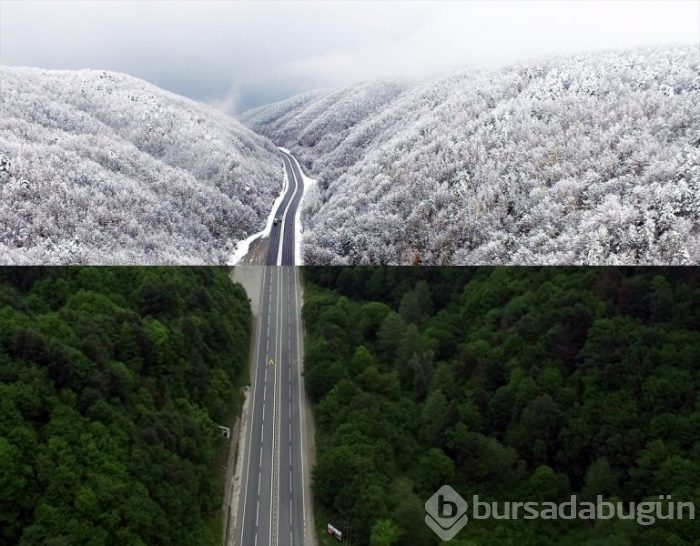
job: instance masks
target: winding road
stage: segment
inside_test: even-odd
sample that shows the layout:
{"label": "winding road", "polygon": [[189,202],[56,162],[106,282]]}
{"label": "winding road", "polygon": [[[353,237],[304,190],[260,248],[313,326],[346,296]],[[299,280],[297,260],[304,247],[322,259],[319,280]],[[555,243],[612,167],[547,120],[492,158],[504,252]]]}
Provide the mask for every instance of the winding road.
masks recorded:
{"label": "winding road", "polygon": [[288,266],[295,265],[295,222],[304,189],[304,181],[298,164],[294,158],[284,150],[280,150],[288,182],[287,190],[275,213],[275,218],[279,219],[279,223],[273,223],[269,238],[269,244],[266,265],[271,266],[277,265]]}

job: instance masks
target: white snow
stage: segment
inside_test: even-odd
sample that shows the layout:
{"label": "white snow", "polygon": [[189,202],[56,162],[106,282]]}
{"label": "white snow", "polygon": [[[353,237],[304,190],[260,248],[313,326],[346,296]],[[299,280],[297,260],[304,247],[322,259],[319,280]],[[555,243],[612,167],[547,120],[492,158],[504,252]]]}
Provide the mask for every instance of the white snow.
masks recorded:
{"label": "white snow", "polygon": [[295,258],[295,265],[300,266],[304,265],[302,249],[303,229],[301,218],[301,214],[304,206],[304,200],[309,190],[317,184],[317,180],[311,178],[305,175],[298,161],[295,156],[285,148],[279,148],[289,154],[299,169],[303,180],[303,191],[301,199],[296,211],[294,222],[295,230],[295,248],[294,252]]}
{"label": "white snow", "polygon": [[[309,177],[305,175],[296,157],[287,148],[281,147],[277,147],[283,152],[289,155],[296,164],[302,176],[303,182],[303,191],[301,199],[294,218],[295,240],[295,265],[299,266],[303,265],[303,255],[301,250],[303,235],[303,228],[301,218],[301,213],[304,203],[304,199],[309,190],[317,185],[317,180]],[[265,237],[269,236],[274,218],[278,211],[279,206],[287,190],[289,183],[285,167],[283,162],[282,166],[284,179],[282,191],[276,199],[264,230],[254,234],[239,242],[229,262],[229,265],[236,265],[244,258],[249,251],[250,243],[259,237]]]}
{"label": "white snow", "polygon": [[265,223],[265,213],[279,191],[278,153],[269,140],[254,133],[221,112],[123,74],[95,70],[63,71],[0,66],[0,264],[68,265],[73,264],[227,264],[237,243]]}
{"label": "white snow", "polygon": [[261,231],[253,234],[238,243],[234,252],[229,260],[228,265],[236,265],[246,256],[249,251],[250,244],[259,237],[265,237],[269,236],[277,210],[287,190],[288,184],[288,180],[284,164],[282,161],[283,181],[283,186],[281,191],[274,202],[268,217],[265,228]]}
{"label": "white snow", "polygon": [[466,70],[399,87],[390,82],[341,88],[265,106],[243,116],[249,126],[281,145],[291,145],[300,163],[312,164],[319,183],[305,194],[302,214],[304,263],[321,265],[422,264],[446,265],[547,264],[700,264],[700,182],[696,150],[700,88],[696,85],[700,62],[697,47],[689,45],[621,51],[596,52],[529,61],[495,69]]}

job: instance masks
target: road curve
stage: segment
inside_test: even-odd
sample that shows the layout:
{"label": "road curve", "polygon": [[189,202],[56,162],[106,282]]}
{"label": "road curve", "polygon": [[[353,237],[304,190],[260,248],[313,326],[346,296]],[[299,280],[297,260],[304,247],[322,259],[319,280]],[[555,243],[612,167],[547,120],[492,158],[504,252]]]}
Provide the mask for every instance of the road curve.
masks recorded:
{"label": "road curve", "polygon": [[271,266],[277,265],[290,266],[295,265],[295,221],[304,191],[304,182],[298,165],[291,155],[280,149],[288,182],[287,190],[275,213],[275,218],[279,219],[279,223],[273,223],[269,239],[268,253],[266,259],[266,265]]}

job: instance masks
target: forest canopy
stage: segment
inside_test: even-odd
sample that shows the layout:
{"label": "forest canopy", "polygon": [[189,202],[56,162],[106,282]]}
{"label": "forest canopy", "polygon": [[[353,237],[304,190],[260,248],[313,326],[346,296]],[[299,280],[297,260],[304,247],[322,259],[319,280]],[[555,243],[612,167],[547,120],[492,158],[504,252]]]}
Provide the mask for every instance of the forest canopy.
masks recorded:
{"label": "forest canopy", "polygon": [[10,268],[0,268],[0,530],[0,544],[67,546],[76,545],[214,545],[222,539],[210,521],[221,516],[222,493],[214,457],[223,446],[217,425],[232,417],[236,382],[247,361],[251,316],[245,290],[230,281],[226,268]]}
{"label": "forest canopy", "polygon": [[304,263],[312,265],[379,264],[484,265],[570,265],[699,264],[700,258],[700,56],[696,45],[591,53],[521,62],[497,69],[468,69],[417,83],[382,81],[305,94],[241,114],[242,121],[294,152],[320,183],[305,199]]}
{"label": "forest canopy", "polygon": [[[658,501],[658,495],[671,495],[674,500],[700,503],[700,290],[696,269],[554,268],[305,268],[306,386],[313,403],[316,431],[316,463],[312,476],[318,523],[330,522],[351,536],[353,545],[406,546],[442,543],[424,522],[424,504],[442,485],[449,484],[467,500],[476,494],[483,501],[566,502],[574,494],[581,500]],[[643,527],[632,521],[473,520],[452,542],[459,546],[537,546],[551,543],[565,546],[692,545],[700,541],[700,525],[686,518]]]}
{"label": "forest canopy", "polygon": [[273,144],[217,110],[121,73],[96,70],[45,70],[0,66],[0,253],[0,263],[19,265],[82,264],[227,264],[238,242],[261,230],[282,184],[282,166]]}

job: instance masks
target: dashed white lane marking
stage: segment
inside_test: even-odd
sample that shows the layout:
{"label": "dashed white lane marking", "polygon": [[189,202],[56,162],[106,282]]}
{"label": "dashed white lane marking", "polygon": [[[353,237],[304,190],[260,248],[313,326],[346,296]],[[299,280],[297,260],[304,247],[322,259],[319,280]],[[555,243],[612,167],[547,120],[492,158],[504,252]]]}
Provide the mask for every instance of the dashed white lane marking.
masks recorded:
{"label": "dashed white lane marking", "polygon": [[[245,490],[247,490],[251,477],[252,469],[253,427],[249,425],[249,457],[247,457],[248,473],[244,474],[246,483]],[[261,315],[258,320],[259,327],[256,333],[256,342],[257,354],[256,358],[259,360],[263,344],[261,332],[262,332],[263,320]],[[255,400],[257,391],[259,387],[257,379],[256,379],[253,386],[252,402],[250,412],[251,424],[254,420],[255,410]],[[244,495],[243,504],[243,511],[240,532],[241,540],[245,536],[244,532],[244,528],[246,521],[247,495]],[[260,289],[261,295],[262,305],[264,309],[264,288],[267,277],[267,268],[263,272],[262,284]],[[254,544],[257,545],[258,538],[257,531],[257,522],[254,533]],[[271,309],[271,302],[268,300],[268,310]],[[268,329],[269,327],[269,312],[268,314]],[[260,468],[257,469],[260,477]],[[258,496],[258,504],[259,502],[259,494]]]}

